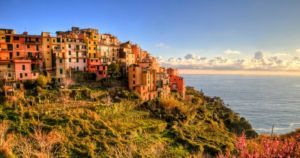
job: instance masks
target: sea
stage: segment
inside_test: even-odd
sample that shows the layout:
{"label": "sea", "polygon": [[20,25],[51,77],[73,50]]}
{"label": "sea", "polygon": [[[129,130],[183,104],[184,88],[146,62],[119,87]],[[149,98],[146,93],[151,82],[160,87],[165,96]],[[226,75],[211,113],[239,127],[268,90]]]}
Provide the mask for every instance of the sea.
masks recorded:
{"label": "sea", "polygon": [[300,76],[259,76],[237,75],[183,75],[186,85],[195,87],[198,90],[202,90],[207,96],[220,96],[226,105],[241,116],[247,119],[251,123],[253,128],[259,133],[271,133],[273,128],[273,133],[282,134],[293,131],[297,128],[300,128]]}

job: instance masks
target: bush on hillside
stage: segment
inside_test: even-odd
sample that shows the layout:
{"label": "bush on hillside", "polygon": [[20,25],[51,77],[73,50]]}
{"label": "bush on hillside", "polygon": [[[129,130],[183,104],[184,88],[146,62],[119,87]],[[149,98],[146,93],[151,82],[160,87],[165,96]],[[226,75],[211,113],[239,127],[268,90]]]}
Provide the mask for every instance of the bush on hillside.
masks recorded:
{"label": "bush on hillside", "polygon": [[49,81],[47,77],[43,75],[39,75],[39,76],[37,80],[38,87],[39,86],[43,88],[45,88]]}

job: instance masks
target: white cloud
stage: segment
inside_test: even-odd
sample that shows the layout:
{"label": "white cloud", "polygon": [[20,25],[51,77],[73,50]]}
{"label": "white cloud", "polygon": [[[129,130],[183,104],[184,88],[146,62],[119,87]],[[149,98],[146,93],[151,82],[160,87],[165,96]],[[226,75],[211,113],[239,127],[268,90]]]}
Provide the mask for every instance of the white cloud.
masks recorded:
{"label": "white cloud", "polygon": [[155,44],[155,47],[160,48],[170,48],[170,46],[162,42]]}
{"label": "white cloud", "polygon": [[[274,53],[258,51],[253,54],[253,57],[241,59],[237,59],[231,58],[227,56],[217,56],[212,58],[202,57],[195,54],[187,54],[182,58],[170,58],[166,60],[160,60],[161,64],[165,66],[170,66],[179,68],[198,69],[226,70],[271,70],[269,71],[278,70],[282,71],[291,70],[300,71],[300,57],[297,57],[294,53],[294,55],[283,53]],[[236,54],[238,53],[233,53]]]}
{"label": "white cloud", "polygon": [[300,49],[296,49],[296,52],[300,52]]}
{"label": "white cloud", "polygon": [[224,54],[227,55],[240,55],[241,53],[239,51],[235,50],[228,49],[224,51]]}

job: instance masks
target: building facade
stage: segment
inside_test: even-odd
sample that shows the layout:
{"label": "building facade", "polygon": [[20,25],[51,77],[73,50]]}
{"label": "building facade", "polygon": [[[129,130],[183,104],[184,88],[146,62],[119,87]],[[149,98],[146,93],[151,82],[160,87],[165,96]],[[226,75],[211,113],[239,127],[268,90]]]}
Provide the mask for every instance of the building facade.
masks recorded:
{"label": "building facade", "polygon": [[69,31],[58,31],[52,37],[50,32],[43,32],[39,35],[30,35],[26,32],[17,35],[13,29],[0,29],[0,79],[6,81],[16,82],[28,80],[36,80],[41,73],[62,83],[70,77],[71,77],[73,72],[79,72],[95,74],[97,80],[103,79],[109,77],[108,72],[108,68],[111,63],[115,63],[120,65],[124,76],[128,77],[128,89],[138,93],[142,100],[150,100],[159,97],[168,97],[171,91],[176,92],[182,97],[185,98],[185,86],[184,79],[179,76],[176,69],[167,69],[160,66],[156,58],[150,55],[147,51],[143,50],[140,46],[129,41],[121,43],[116,36],[109,34],[103,34],[99,33],[98,29],[89,28],[85,29],[81,29],[78,27],[73,27]]}

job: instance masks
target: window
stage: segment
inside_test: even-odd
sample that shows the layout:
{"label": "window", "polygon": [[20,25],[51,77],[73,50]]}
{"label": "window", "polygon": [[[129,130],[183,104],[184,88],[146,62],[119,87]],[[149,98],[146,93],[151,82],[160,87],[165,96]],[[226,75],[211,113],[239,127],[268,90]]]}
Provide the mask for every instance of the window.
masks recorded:
{"label": "window", "polygon": [[133,84],[135,84],[135,81],[133,81]]}
{"label": "window", "polygon": [[16,56],[19,56],[19,52],[16,52]]}
{"label": "window", "polygon": [[30,45],[27,45],[27,48],[30,48]]}
{"label": "window", "polygon": [[69,62],[71,62],[71,58],[69,58]]}
{"label": "window", "polygon": [[12,76],[11,73],[8,73],[8,77],[11,77]]}
{"label": "window", "polygon": [[28,76],[26,72],[25,75],[26,78]]}
{"label": "window", "polygon": [[11,64],[10,64],[7,65],[9,69],[11,66]]}
{"label": "window", "polygon": [[47,48],[50,48],[49,44],[48,46],[47,44]]}
{"label": "window", "polygon": [[14,36],[13,39],[14,40],[19,40],[19,37],[18,36]]}
{"label": "window", "polygon": [[60,74],[63,74],[63,70],[64,69],[60,68]]}
{"label": "window", "polygon": [[71,51],[69,51],[69,55],[71,55]]}
{"label": "window", "polygon": [[23,78],[23,74],[21,72],[20,74],[20,78]]}
{"label": "window", "polygon": [[50,40],[48,37],[47,41],[49,42]]}
{"label": "window", "polygon": [[19,44],[16,44],[16,48],[19,48]]}
{"label": "window", "polygon": [[5,39],[6,42],[10,42],[11,37],[10,36],[6,36]]}
{"label": "window", "polygon": [[22,65],[22,70],[25,70],[25,65]]}
{"label": "window", "polygon": [[13,45],[11,44],[7,44],[8,51],[9,50],[13,50]]}
{"label": "window", "polygon": [[68,47],[71,48],[71,45],[69,43]]}
{"label": "window", "polygon": [[79,59],[77,58],[76,57],[76,62],[79,63]]}
{"label": "window", "polygon": [[135,78],[135,74],[133,74],[133,78]]}
{"label": "window", "polygon": [[84,64],[86,61],[86,59],[83,59]]}
{"label": "window", "polygon": [[60,59],[60,63],[62,63],[62,61],[64,60]]}
{"label": "window", "polygon": [[77,65],[77,71],[79,71],[79,67]]}

